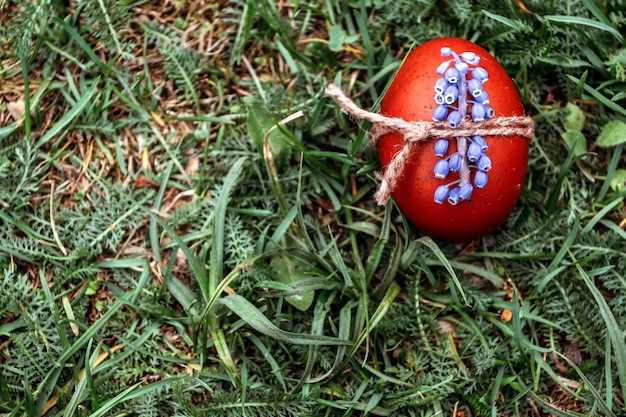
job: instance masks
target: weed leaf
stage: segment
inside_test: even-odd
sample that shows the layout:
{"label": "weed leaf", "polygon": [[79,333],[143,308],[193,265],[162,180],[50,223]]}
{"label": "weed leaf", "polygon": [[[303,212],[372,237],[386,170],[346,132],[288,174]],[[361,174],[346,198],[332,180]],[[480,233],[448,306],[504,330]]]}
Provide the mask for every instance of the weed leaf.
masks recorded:
{"label": "weed leaf", "polygon": [[626,142],[626,123],[618,120],[613,120],[615,121],[608,122],[603,128],[599,136],[597,141],[597,145],[603,147],[610,147],[618,145]]}

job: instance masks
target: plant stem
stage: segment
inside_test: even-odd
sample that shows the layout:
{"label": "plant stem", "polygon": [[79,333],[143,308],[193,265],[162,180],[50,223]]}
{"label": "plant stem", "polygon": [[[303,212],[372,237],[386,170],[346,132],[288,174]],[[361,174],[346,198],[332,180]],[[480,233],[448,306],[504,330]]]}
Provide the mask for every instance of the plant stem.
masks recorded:
{"label": "plant stem", "polygon": [[467,159],[467,155],[468,145],[467,137],[457,137],[457,149],[462,158],[461,162],[461,166],[459,170],[460,181],[459,186],[461,187],[464,185],[469,183],[470,177],[470,173],[469,164]]}

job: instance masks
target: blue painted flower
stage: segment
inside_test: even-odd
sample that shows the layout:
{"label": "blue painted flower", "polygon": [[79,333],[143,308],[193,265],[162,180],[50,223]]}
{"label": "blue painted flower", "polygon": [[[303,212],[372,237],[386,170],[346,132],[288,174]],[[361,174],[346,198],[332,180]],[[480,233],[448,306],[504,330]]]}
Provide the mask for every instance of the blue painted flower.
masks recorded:
{"label": "blue painted flower", "polygon": [[454,110],[448,115],[447,120],[449,126],[454,129],[455,128],[461,123],[463,119],[463,115],[460,111],[456,110]]}
{"label": "blue painted flower", "polygon": [[465,52],[461,54],[461,56],[466,63],[474,66],[478,65],[480,61],[480,57],[475,54],[476,53],[470,52]]}
{"label": "blue painted flower", "polygon": [[453,52],[451,48],[447,47],[443,47],[440,49],[440,53],[442,57],[444,57],[452,55]]}
{"label": "blue painted flower", "polygon": [[437,156],[442,157],[447,153],[449,145],[449,141],[446,139],[440,139],[436,141],[434,149],[434,154]]}
{"label": "blue painted flower", "polygon": [[478,170],[480,171],[476,171],[474,179],[474,185],[478,188],[484,188],[486,185],[488,181],[488,175],[486,172],[482,171]]}
{"label": "blue painted flower", "polygon": [[480,171],[487,172],[492,168],[492,163],[490,159],[487,155],[484,154],[480,156],[480,157],[477,161],[477,167]]}
{"label": "blue painted flower", "polygon": [[453,85],[449,85],[446,89],[444,93],[444,103],[448,105],[452,104],[458,99],[459,91],[457,87]]}
{"label": "blue painted flower", "polygon": [[460,170],[462,162],[462,156],[457,152],[450,156],[448,162],[450,171],[453,172],[457,172]]}
{"label": "blue painted flower", "polygon": [[448,201],[451,205],[455,205],[459,203],[461,201],[460,196],[460,189],[461,188],[457,187],[453,189],[449,193],[448,197]]}
{"label": "blue painted flower", "polygon": [[[440,51],[442,57],[448,58],[437,67],[436,72],[444,77],[436,80],[434,87],[436,105],[432,117],[434,121],[446,121],[450,128],[455,129],[462,123],[471,122],[480,122],[495,117],[495,111],[489,105],[489,97],[482,85],[488,80],[489,74],[483,67],[479,67],[480,58],[476,53],[467,51],[458,54],[449,47],[443,47]],[[489,149],[483,136],[475,135],[471,137],[456,137],[457,151],[446,157],[449,149],[449,139],[439,138],[434,145],[434,154],[442,159],[438,160],[433,169],[436,178],[445,180],[451,173],[457,173],[458,178],[447,184],[438,186],[434,193],[434,202],[441,204],[447,201],[451,205],[470,200],[475,188],[484,188],[488,181],[488,172],[492,167],[492,162],[485,152]],[[473,182],[471,175],[474,171]]]}
{"label": "blue painted flower", "polygon": [[454,84],[458,82],[459,80],[460,73],[458,69],[454,67],[450,67],[452,68],[448,68],[445,72],[445,78],[450,84]]}
{"label": "blue painted flower", "polygon": [[434,89],[435,91],[436,92],[440,94],[444,94],[443,93],[449,85],[449,83],[445,78],[441,78],[436,81]]}
{"label": "blue painted flower", "polygon": [[482,136],[478,135],[474,135],[471,139],[473,143],[475,143],[479,146],[482,151],[484,151],[488,149],[488,146],[486,141]]}
{"label": "blue painted flower", "polygon": [[447,199],[449,194],[449,190],[448,186],[444,185],[440,185],[436,190],[434,194],[434,200],[436,203],[443,204]]}
{"label": "blue painted flower", "polygon": [[445,178],[448,174],[450,171],[449,167],[449,163],[447,160],[443,159],[438,161],[435,165],[434,170],[434,174],[436,178],[441,179]]}
{"label": "blue painted flower", "polygon": [[468,73],[469,69],[469,67],[467,63],[463,62],[456,62],[454,68],[458,70],[458,72],[464,75]]}
{"label": "blue painted flower", "polygon": [[476,102],[484,105],[489,103],[489,99],[487,93],[483,91],[484,92],[477,97],[474,97]]}
{"label": "blue painted flower", "polygon": [[482,85],[479,81],[475,79],[472,79],[468,81],[467,85],[469,93],[476,98],[477,97],[481,95],[484,91]]}
{"label": "blue painted flower", "polygon": [[483,154],[482,150],[479,145],[473,142],[472,143],[471,142],[467,151],[467,158],[469,162],[475,162],[479,160]]}
{"label": "blue painted flower", "polygon": [[486,82],[488,79],[488,74],[486,70],[484,68],[480,67],[476,67],[472,69],[472,77],[482,83]]}
{"label": "blue painted flower", "polygon": [[480,121],[484,121],[486,116],[486,112],[484,107],[482,104],[478,103],[473,103],[471,111],[472,119],[476,122]]}
{"label": "blue painted flower", "polygon": [[[436,121],[442,121],[446,119],[448,114],[448,107],[442,104],[438,105],[433,112],[433,120]],[[442,99],[443,101],[443,97],[442,95]]]}
{"label": "blue painted flower", "polygon": [[469,200],[471,197],[473,191],[473,187],[471,184],[467,183],[460,187],[459,192],[459,198],[462,200]]}
{"label": "blue painted flower", "polygon": [[451,62],[452,61],[447,61],[442,63],[437,67],[436,72],[437,73],[441,75],[443,75],[449,67]]}

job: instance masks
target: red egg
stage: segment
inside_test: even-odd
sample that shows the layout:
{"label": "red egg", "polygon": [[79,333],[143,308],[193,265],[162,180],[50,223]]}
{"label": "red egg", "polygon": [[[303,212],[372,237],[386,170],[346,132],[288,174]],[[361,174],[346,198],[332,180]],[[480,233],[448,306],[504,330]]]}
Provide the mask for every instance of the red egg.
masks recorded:
{"label": "red egg", "polygon": [[[524,185],[528,161],[529,138],[521,136],[484,136],[484,143],[477,138],[463,138],[465,146],[470,147],[468,154],[461,149],[465,163],[465,174],[461,177],[456,167],[460,158],[451,156],[458,152],[459,139],[453,138],[439,143],[436,156],[437,138],[416,144],[392,193],[394,199],[408,220],[426,234],[434,238],[449,241],[466,241],[476,239],[494,231],[507,220],[519,199]],[[463,117],[458,128],[468,128],[483,117],[494,119],[511,116],[524,116],[524,108],[513,82],[499,63],[484,49],[471,42],[456,38],[438,38],[425,43],[411,52],[402,65],[381,102],[380,114],[410,121],[448,120],[454,126]],[[397,132],[382,136],[377,145],[381,165],[384,170],[392,159],[405,145],[403,136]],[[466,199],[458,198],[457,192]]]}

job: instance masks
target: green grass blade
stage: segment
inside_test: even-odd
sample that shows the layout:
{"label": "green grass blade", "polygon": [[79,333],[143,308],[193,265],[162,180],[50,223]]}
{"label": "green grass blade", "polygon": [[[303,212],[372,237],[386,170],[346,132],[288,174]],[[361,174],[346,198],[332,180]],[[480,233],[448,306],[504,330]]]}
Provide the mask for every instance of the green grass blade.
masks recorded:
{"label": "green grass blade", "polygon": [[286,392],[288,391],[285,379],[283,376],[282,367],[274,356],[271,347],[264,344],[256,335],[251,333],[252,334],[246,335],[247,339],[251,341],[261,353],[270,366],[272,370],[272,374],[278,381],[282,389]]}
{"label": "green grass blade", "polygon": [[611,411],[613,402],[613,372],[611,360],[612,359],[611,354],[612,347],[611,344],[611,339],[607,337],[605,340],[605,361],[604,365],[605,369],[606,393],[606,398],[605,402],[603,402],[601,397],[599,402],[604,403],[607,408]]}
{"label": "green grass blade", "polygon": [[575,149],[576,148],[572,147],[565,161],[561,166],[558,178],[556,182],[552,191],[546,201],[545,206],[544,204],[545,211],[549,214],[553,213],[556,207],[561,193],[561,189],[566,178],[568,172],[573,164],[577,159]]}
{"label": "green grass blade", "polygon": [[454,284],[459,291],[462,297],[465,304],[467,305],[468,301],[462,286],[454,270],[445,255],[438,246],[431,238],[427,237],[423,237],[416,240],[431,250],[441,264],[448,272],[453,281]]}
{"label": "green grass blade", "polygon": [[65,20],[59,19],[58,18],[54,21],[63,28],[74,42],[83,50],[88,57],[91,62],[95,63],[98,68],[99,68],[104,76],[108,76],[112,68],[102,61],[96,53],[80,34],[78,33],[76,29]]}
{"label": "green grass blade", "polygon": [[[626,117],[626,108],[622,107],[616,102],[606,97],[599,91],[597,89],[586,83],[583,84],[583,89],[587,92],[601,104],[621,115]],[[569,74],[566,76],[573,82],[578,84],[581,80]]]}
{"label": "green grass blade", "polygon": [[482,9],[482,13],[488,17],[507,26],[512,29],[516,32],[522,32],[524,28],[523,24],[519,21],[513,20],[504,16],[492,13]]}
{"label": "green grass blade", "polygon": [[582,233],[587,233],[591,231],[599,221],[603,219],[607,214],[615,209],[622,204],[625,196],[626,196],[626,191],[619,194],[601,210],[593,216],[593,217],[582,230]]}
{"label": "green grass blade", "polygon": [[620,383],[622,391],[622,395],[626,398],[626,344],[624,341],[623,332],[620,328],[610,308],[603,295],[579,263],[575,265],[580,274],[597,304],[606,326],[608,336],[611,340],[617,367],[617,373]]}
{"label": "green grass blade", "polygon": [[606,172],[606,177],[602,186],[598,194],[596,201],[603,201],[609,189],[617,168],[622,159],[622,155],[624,148],[624,142],[615,147],[612,151],[612,155],[608,166]]}
{"label": "green grass blade", "polygon": [[[601,395],[592,383],[577,365],[571,360],[566,356],[557,351],[552,352],[568,364],[578,375],[584,383],[586,388],[592,395],[601,409],[605,416],[610,417],[615,417],[615,415],[611,409],[607,405]],[[610,358],[610,351],[608,351],[606,356]],[[610,341],[610,337],[606,340]],[[609,341],[609,348],[610,350],[610,343]]]}
{"label": "green grass blade", "polygon": [[126,303],[120,300],[111,306],[107,312],[105,313],[76,340],[69,348],[65,349],[56,362],[56,366],[47,374],[39,385],[37,392],[41,393],[37,405],[37,409],[41,411],[44,407],[50,393],[54,392],[53,388],[61,372],[68,362],[72,362],[72,358],[92,340],[97,337],[103,326],[107,325],[109,322]]}
{"label": "green grass blade", "polygon": [[[230,350],[223,329],[219,327],[217,317],[212,315],[211,315],[207,323],[208,330],[211,332],[213,339],[214,345],[220,359],[232,381],[234,386],[241,388],[242,383],[240,374],[230,352]],[[204,346],[202,350],[206,350]]]}
{"label": "green grass blade", "polygon": [[352,358],[363,343],[383,317],[384,317],[391,306],[393,302],[400,292],[400,286],[394,282],[389,288],[376,310],[369,319],[366,329],[360,332],[358,337],[347,355],[348,359]]}
{"label": "green grass blade", "polygon": [[[311,324],[311,329],[310,334],[316,336],[323,336],[324,326],[328,314],[329,306],[325,303],[326,299],[319,297],[315,306],[314,313]],[[313,371],[317,361],[319,349],[319,345],[311,345],[308,350],[307,360],[299,382],[295,389],[299,389],[309,379],[311,374]],[[345,347],[343,345],[339,345]]]}
{"label": "green grass blade", "polygon": [[59,134],[87,108],[92,102],[100,81],[98,77],[92,81],[91,89],[87,90],[76,104],[64,114],[62,118],[51,127],[37,142],[36,147],[39,148],[46,143]]}
{"label": "green grass blade", "polygon": [[97,346],[96,349],[92,351],[93,340],[91,340],[88,345],[86,351],[86,362],[85,371],[75,384],[74,391],[69,402],[64,411],[63,417],[70,417],[76,415],[75,412],[78,407],[85,397],[87,396],[86,391],[89,388],[88,379],[91,378],[91,373],[87,371],[94,366],[100,349],[100,342]]}
{"label": "green grass blade", "polygon": [[[478,267],[472,263],[462,262],[454,260],[449,260],[449,265],[458,270],[471,272],[471,273],[481,277],[489,281],[497,288],[502,288],[504,284],[503,278],[494,272],[488,270],[483,268]],[[494,253],[485,253],[484,256],[492,256]],[[429,264],[435,264],[435,262],[425,261]]]}
{"label": "green grass blade", "polygon": [[[192,253],[191,249],[187,246],[181,238],[166,222],[159,218],[157,214],[150,212],[150,216],[156,221],[177,244],[180,250],[182,250],[193,273],[201,289],[202,294],[209,294],[208,280],[206,278],[207,272],[196,256]],[[173,284],[178,290],[182,290],[183,298],[188,306],[190,301],[189,293],[183,290],[181,286],[177,284]],[[181,282],[180,284],[184,286]]]}
{"label": "green grass blade", "polygon": [[278,328],[260,311],[251,303],[243,297],[239,295],[232,295],[220,299],[219,302],[227,307],[252,327],[256,330],[268,336],[281,341],[295,344],[308,345],[352,345],[350,341],[328,336],[288,332]]}
{"label": "green grass blade", "polygon": [[[138,395],[133,395],[143,383],[139,382],[129,387],[117,395],[106,402],[96,411],[91,414],[90,413],[90,417],[101,417],[105,415],[112,409],[122,403]],[[157,383],[153,385],[162,385],[162,383]],[[150,385],[147,387],[151,387]]]}
{"label": "green grass blade", "polygon": [[[28,61],[26,58],[26,52],[25,48],[20,51],[20,61],[24,86],[24,105],[25,109],[31,109],[30,91],[30,87],[28,73]],[[25,136],[29,141],[31,138],[31,116],[30,111],[25,111],[23,115],[24,131]]]}
{"label": "green grass blade", "polygon": [[616,29],[608,24],[591,19],[582,17],[574,16],[548,15],[542,17],[551,22],[561,23],[572,26],[576,27],[581,26],[586,26],[590,27],[611,33],[620,43],[624,44],[625,41],[623,35]]}
{"label": "green grass blade", "polygon": [[558,273],[566,268],[558,266],[563,260],[565,256],[569,251],[579,233],[580,227],[580,221],[576,217],[569,233],[558,252],[547,268],[547,274],[541,281],[537,287],[537,293],[541,294],[549,282],[556,277]]}
{"label": "green grass blade", "polygon": [[626,231],[625,231],[618,226],[615,222],[608,220],[601,220],[600,223],[601,224],[611,230],[618,235],[624,240],[626,240]]}
{"label": "green grass blade", "polygon": [[[150,244],[152,251],[152,253],[158,263],[161,263],[161,253],[160,249],[158,224],[154,216],[150,218],[149,234]],[[172,160],[168,165],[161,179],[161,184],[153,204],[153,209],[157,212],[161,209],[161,205],[164,197],[174,164]]]}
{"label": "green grass blade", "polygon": [[225,237],[225,226],[226,212],[230,195],[239,179],[246,157],[240,157],[233,165],[225,178],[218,197],[214,212],[213,221],[213,230],[210,260],[210,267],[208,283],[205,284],[206,294],[203,290],[204,301],[208,303],[215,293],[219,283],[223,278],[224,251]]}
{"label": "green grass blade", "polygon": [[586,417],[588,414],[582,414],[574,412],[565,411],[545,401],[543,398],[531,391],[530,390],[527,394],[530,398],[551,416],[558,417]]}
{"label": "green grass blade", "polygon": [[[348,340],[352,326],[352,311],[357,303],[355,302],[344,305],[340,312],[339,321],[338,337],[344,340]],[[339,345],[337,349],[332,367],[324,374],[309,379],[307,382],[313,384],[325,380],[335,373],[341,366],[346,355],[347,349],[347,345]]]}

